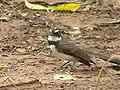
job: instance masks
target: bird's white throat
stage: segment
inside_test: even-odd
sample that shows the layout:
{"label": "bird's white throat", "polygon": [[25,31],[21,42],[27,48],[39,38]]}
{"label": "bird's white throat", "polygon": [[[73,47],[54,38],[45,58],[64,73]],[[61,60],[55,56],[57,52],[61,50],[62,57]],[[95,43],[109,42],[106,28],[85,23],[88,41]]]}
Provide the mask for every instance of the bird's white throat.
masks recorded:
{"label": "bird's white throat", "polygon": [[53,51],[57,50],[56,49],[54,45],[49,45],[49,48]]}
{"label": "bird's white throat", "polygon": [[60,41],[62,38],[61,37],[49,36],[48,37],[48,41]]}

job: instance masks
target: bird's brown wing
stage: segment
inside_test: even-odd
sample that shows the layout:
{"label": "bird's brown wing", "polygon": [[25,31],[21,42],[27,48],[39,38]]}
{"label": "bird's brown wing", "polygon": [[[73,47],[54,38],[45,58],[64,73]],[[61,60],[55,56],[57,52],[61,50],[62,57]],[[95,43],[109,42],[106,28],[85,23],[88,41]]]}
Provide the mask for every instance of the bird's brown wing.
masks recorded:
{"label": "bird's brown wing", "polygon": [[62,40],[60,41],[55,45],[57,50],[62,53],[73,56],[73,57],[78,58],[78,61],[85,64],[86,65],[90,66],[90,63],[89,62],[96,64],[89,58],[90,57],[86,54],[85,54],[83,50],[82,50],[73,43],[69,42],[65,40]]}

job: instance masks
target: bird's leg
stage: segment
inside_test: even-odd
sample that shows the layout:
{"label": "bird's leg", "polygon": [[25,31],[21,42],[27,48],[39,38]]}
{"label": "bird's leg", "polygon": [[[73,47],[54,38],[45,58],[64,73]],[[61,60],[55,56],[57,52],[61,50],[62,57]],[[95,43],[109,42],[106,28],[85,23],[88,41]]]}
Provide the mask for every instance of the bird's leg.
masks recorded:
{"label": "bird's leg", "polygon": [[63,66],[64,66],[70,62],[71,61],[69,61],[65,63],[56,70],[61,70],[59,69],[63,68]]}
{"label": "bird's leg", "polygon": [[49,56],[51,56],[52,52],[53,51],[49,51]]}
{"label": "bird's leg", "polygon": [[74,62],[70,69],[70,73],[72,71],[74,66],[76,62]]}

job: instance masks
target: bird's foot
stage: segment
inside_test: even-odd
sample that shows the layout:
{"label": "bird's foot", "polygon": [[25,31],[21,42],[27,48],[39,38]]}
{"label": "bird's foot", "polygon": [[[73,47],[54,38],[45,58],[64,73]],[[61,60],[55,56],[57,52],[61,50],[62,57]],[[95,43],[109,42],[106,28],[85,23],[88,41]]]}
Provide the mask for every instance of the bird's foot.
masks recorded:
{"label": "bird's foot", "polygon": [[95,65],[96,66],[90,66],[90,70],[92,71],[96,71],[101,69],[101,67],[99,67]]}

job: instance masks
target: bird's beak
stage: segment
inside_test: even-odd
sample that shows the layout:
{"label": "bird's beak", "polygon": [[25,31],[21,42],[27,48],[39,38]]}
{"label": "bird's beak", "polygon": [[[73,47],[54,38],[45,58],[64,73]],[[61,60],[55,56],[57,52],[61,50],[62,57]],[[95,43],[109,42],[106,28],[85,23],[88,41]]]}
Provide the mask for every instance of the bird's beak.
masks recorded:
{"label": "bird's beak", "polygon": [[52,30],[53,29],[50,29],[48,35],[48,36],[52,36],[53,35]]}

